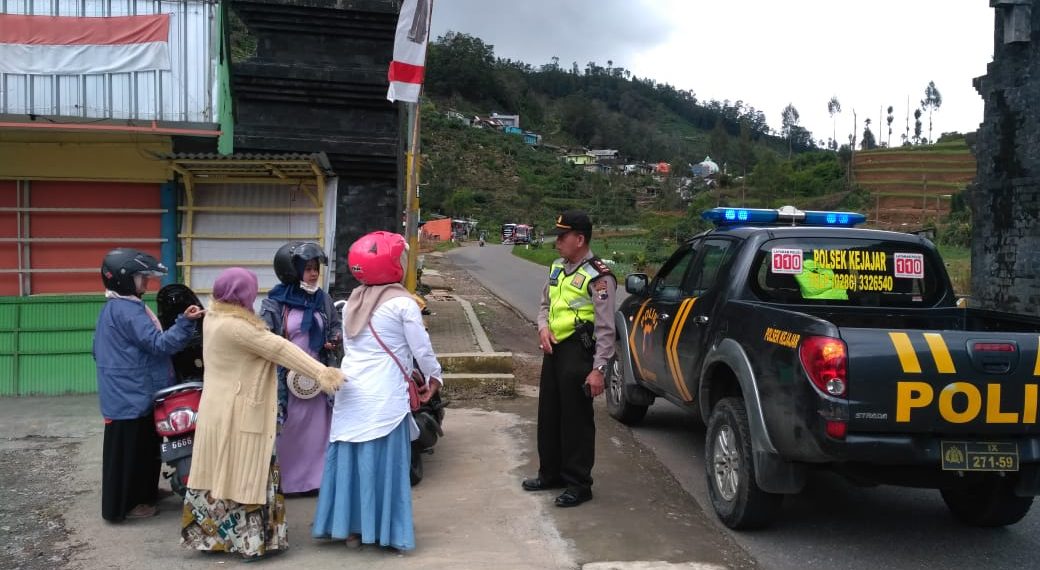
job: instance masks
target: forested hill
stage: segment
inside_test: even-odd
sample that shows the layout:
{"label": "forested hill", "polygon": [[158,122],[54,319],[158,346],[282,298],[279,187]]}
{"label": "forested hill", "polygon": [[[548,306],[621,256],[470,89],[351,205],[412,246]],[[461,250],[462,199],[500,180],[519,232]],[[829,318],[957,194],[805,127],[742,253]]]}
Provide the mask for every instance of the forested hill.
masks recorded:
{"label": "forested hill", "polygon": [[[611,63],[562,66],[557,60],[538,66],[496,57],[492,47],[473,35],[450,33],[429,44],[422,129],[424,211],[453,216],[475,216],[489,223],[508,221],[542,224],[560,208],[581,204],[611,223],[632,223],[637,192],[646,191],[647,182],[616,176],[591,175],[561,161],[557,148],[617,149],[625,162],[671,163],[674,175],[688,175],[688,165],[700,162],[707,155],[733,173],[750,172],[761,156],[789,153],[789,143],[795,152],[811,148],[811,134],[795,125],[792,141],[771,136],[764,113],[740,101],[698,101],[695,94],[648,78],[639,78]],[[521,129],[542,135],[541,147],[528,148],[515,137],[460,126],[443,118],[449,109],[468,117],[519,114]],[[682,203],[662,204],[661,209],[682,210]]]}
{"label": "forested hill", "polygon": [[[731,137],[739,137],[741,121],[745,123],[753,141],[766,137],[778,149],[787,150],[787,142],[770,136],[765,113],[742,101],[698,101],[693,91],[678,89],[650,78],[639,78],[608,60],[605,67],[590,61],[581,69],[576,61],[563,67],[557,59],[541,65],[496,58],[492,46],[471,35],[448,32],[429,46],[425,88],[427,96],[460,112],[487,115],[494,111],[504,114],[520,114],[522,128],[542,134],[548,143],[617,149],[626,158],[644,161],[689,161],[691,157],[708,152],[708,132],[719,126]],[[802,130],[794,134],[796,150],[808,149],[811,142],[809,132]]]}

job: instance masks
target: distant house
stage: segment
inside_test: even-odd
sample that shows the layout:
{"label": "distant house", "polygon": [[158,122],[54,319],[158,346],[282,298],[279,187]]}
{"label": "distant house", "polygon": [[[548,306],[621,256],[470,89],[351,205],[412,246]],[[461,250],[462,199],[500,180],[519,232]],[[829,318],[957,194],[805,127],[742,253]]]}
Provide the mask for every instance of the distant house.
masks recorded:
{"label": "distant house", "polygon": [[505,127],[501,122],[494,118],[474,116],[470,125],[476,128],[483,128],[490,129],[501,130]]}
{"label": "distant house", "polygon": [[522,135],[524,131],[517,126],[506,125],[502,128],[504,133],[509,134]]}
{"label": "distant house", "polygon": [[596,157],[598,162],[611,161],[615,161],[619,159],[619,151],[614,149],[594,149],[589,151],[589,153]]}
{"label": "distant house", "polygon": [[523,132],[523,142],[530,145],[540,145],[542,140],[542,136],[538,134],[529,131]]}
{"label": "distant house", "polygon": [[520,127],[520,115],[501,115],[493,111],[490,118],[498,121],[505,127]]}
{"label": "distant house", "polygon": [[461,113],[456,111],[449,111],[444,114],[450,120],[457,121],[462,123],[468,126],[472,124],[472,119],[465,116]]}
{"label": "distant house", "polygon": [[719,173],[719,166],[707,155],[703,161],[695,165],[691,166],[691,174],[696,177],[707,178],[715,175]]}
{"label": "distant house", "polygon": [[622,172],[626,175],[649,175],[653,174],[655,169],[654,165],[643,163],[634,163],[630,164],[626,164],[621,167]]}
{"label": "distant house", "polygon": [[568,153],[562,159],[572,164],[581,166],[588,165],[595,165],[596,161],[596,157],[588,152],[581,153]]}

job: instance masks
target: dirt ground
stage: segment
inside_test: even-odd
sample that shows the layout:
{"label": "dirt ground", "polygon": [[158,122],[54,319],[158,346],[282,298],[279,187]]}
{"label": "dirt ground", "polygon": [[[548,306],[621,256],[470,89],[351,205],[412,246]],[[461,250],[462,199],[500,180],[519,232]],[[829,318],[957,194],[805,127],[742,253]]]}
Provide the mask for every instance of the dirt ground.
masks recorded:
{"label": "dirt ground", "polygon": [[75,456],[77,444],[62,438],[32,434],[18,437],[4,437],[0,441],[0,538],[3,548],[0,558],[0,569],[42,570],[66,567],[75,546],[68,542],[70,536],[63,517],[63,506],[70,500],[72,492],[65,484],[75,466],[68,459]]}

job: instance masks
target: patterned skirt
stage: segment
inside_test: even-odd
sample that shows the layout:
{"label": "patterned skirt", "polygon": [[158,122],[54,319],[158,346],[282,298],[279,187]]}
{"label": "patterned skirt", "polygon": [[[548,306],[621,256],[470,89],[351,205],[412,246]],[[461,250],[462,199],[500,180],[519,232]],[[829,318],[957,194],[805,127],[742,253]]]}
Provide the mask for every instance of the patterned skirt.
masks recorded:
{"label": "patterned skirt", "polygon": [[287,530],[284,498],[280,491],[280,470],[277,462],[272,460],[265,504],[247,505],[226,499],[213,499],[208,490],[187,489],[182,515],[181,544],[188,548],[204,551],[237,553],[248,559],[279,553],[288,549]]}

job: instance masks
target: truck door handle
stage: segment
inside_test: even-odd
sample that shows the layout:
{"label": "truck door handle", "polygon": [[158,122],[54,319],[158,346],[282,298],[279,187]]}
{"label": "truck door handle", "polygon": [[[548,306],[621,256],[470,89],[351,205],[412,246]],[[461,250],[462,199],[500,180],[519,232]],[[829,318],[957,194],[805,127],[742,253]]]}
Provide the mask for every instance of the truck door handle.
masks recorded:
{"label": "truck door handle", "polygon": [[698,316],[694,317],[694,322],[699,325],[703,325],[708,323],[709,321],[709,317],[705,315],[696,315]]}
{"label": "truck door handle", "polygon": [[659,315],[659,319],[662,320],[667,320],[672,316],[666,313],[662,313]]}

